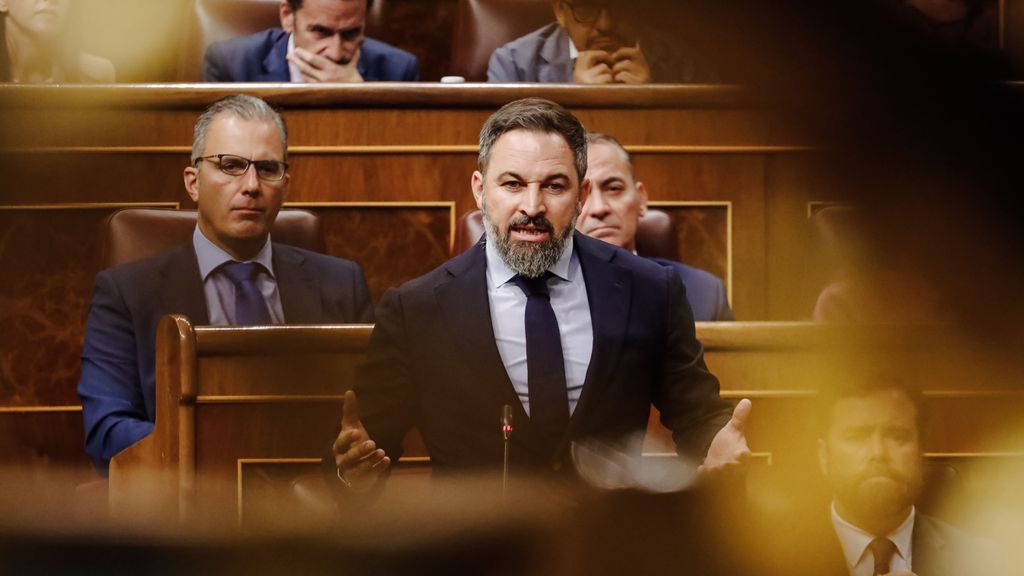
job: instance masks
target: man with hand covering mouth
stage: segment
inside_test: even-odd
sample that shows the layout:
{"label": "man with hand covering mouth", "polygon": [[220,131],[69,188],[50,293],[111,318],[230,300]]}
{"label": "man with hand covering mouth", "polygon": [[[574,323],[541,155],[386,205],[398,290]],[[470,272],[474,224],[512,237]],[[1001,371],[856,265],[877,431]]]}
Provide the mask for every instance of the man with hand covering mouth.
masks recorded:
{"label": "man with hand covering mouth", "polygon": [[564,107],[544,99],[530,98],[509,103],[490,117],[481,131],[478,169],[471,177],[472,192],[484,216],[486,235],[477,245],[429,273],[385,294],[379,306],[368,359],[352,392],[347,393],[340,433],[334,443],[328,471],[335,483],[354,491],[369,488],[402,453],[402,441],[415,425],[423,436],[435,474],[503,469],[504,446],[498,423],[506,405],[512,407],[515,424],[509,447],[511,470],[549,476],[571,473],[571,444],[589,439],[635,453],[629,438],[646,429],[652,403],[659,408],[663,423],[673,431],[679,453],[703,464],[705,473],[740,470],[749,455],[743,431],[751,407],[748,400],[741,401],[735,412],[720,398],[718,380],[707,371],[681,281],[675,272],[574,231],[582,191],[588,189],[586,130]]}

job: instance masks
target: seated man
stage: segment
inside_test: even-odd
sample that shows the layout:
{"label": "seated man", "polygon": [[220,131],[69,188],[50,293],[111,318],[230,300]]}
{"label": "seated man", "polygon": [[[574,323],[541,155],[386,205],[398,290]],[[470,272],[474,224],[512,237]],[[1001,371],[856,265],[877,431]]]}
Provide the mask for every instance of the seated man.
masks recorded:
{"label": "seated man", "polygon": [[[814,572],[859,575],[886,574],[989,574],[996,560],[990,546],[936,519],[920,513],[914,505],[922,489],[922,454],[920,442],[924,417],[918,393],[892,384],[841,386],[826,393],[822,403],[823,435],[818,441],[819,464],[832,490],[831,524],[835,538],[831,540],[831,554],[820,555],[824,561],[834,561],[834,570]],[[794,551],[797,556],[808,557],[805,541]]]}
{"label": "seated man", "polygon": [[419,76],[417,58],[409,53],[364,35],[366,13],[373,0],[280,0],[281,28],[269,29],[258,33],[213,44],[207,50],[204,60],[204,80],[218,82],[333,82],[344,83],[370,81],[417,81]]}
{"label": "seated man", "polygon": [[152,432],[155,418],[155,344],[158,321],[165,315],[179,312],[198,324],[216,325],[371,321],[371,299],[360,267],[355,263],[272,242],[268,234],[288,191],[287,134],[283,118],[260,99],[240,94],[221,100],[206,110],[196,122],[191,163],[184,170],[184,183],[190,197],[198,203],[198,223],[190,242],[154,257],[104,270],[97,276],[88,317],[78,391],[82,399],[87,453],[103,475],[112,456]]}
{"label": "seated man", "polygon": [[502,415],[511,411],[515,426],[509,440],[509,466],[513,471],[552,475],[573,474],[572,444],[591,439],[639,456],[639,446],[629,446],[629,439],[647,429],[652,403],[659,408],[662,422],[672,430],[678,452],[704,465],[702,474],[739,469],[749,455],[743,430],[752,405],[745,399],[733,410],[720,398],[718,380],[707,370],[681,282],[672,271],[574,231],[581,193],[586,193],[586,132],[576,117],[554,102],[533,98],[511,102],[492,115],[481,130],[478,169],[472,176],[473,195],[484,216],[486,235],[477,245],[423,276],[387,292],[378,307],[368,357],[353,392],[347,392],[341,431],[334,443],[330,474],[345,483],[367,485],[402,454],[403,439],[414,425],[422,433],[435,474],[503,469],[503,443],[499,425]]}
{"label": "seated man", "polygon": [[487,73],[489,82],[540,82],[598,84],[642,84],[652,82],[688,82],[696,80],[690,65],[669,55],[669,50],[658,50],[656,56],[647,44],[654,41],[649,38],[640,41],[639,25],[629,17],[629,6],[620,0],[551,0],[556,21],[495,50],[490,59]]}
{"label": "seated man", "polygon": [[[603,134],[589,133],[588,138],[588,165],[587,178],[591,181],[590,193],[585,199],[576,228],[582,232],[635,253],[638,221],[647,209],[647,194],[643,183],[635,179],[629,154],[616,139]],[[663,266],[676,270],[684,283],[695,321],[721,321],[734,320],[722,280],[710,273],[681,263],[659,258],[650,258]]]}

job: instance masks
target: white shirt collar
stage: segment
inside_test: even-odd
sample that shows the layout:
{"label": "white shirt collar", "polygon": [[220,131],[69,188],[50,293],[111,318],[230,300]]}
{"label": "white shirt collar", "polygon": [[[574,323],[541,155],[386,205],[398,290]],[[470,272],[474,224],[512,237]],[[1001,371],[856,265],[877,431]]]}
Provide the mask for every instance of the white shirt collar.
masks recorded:
{"label": "white shirt collar", "polygon": [[[872,540],[877,537],[848,522],[839,515],[834,500],[831,507],[832,522],[835,530],[844,552],[848,567],[856,566],[864,555],[870,552],[867,549]],[[909,562],[911,550],[911,545],[916,509],[912,507],[910,513],[900,526],[885,536],[894,543],[901,558]]]}
{"label": "white shirt collar", "polygon": [[575,61],[579,55],[579,51],[570,36],[569,38],[569,50],[570,60]]}
{"label": "white shirt collar", "polygon": [[[236,261],[236,259],[211,241],[204,235],[197,225],[193,235],[193,244],[197,257],[201,278],[205,282],[209,275],[226,262]],[[270,276],[274,277],[272,262],[272,245],[269,234],[264,245],[254,258],[247,261],[259,263]]]}
{"label": "white shirt collar", "polygon": [[[486,241],[486,260],[488,276],[491,286],[502,286],[518,274],[507,266],[492,243]],[[572,281],[575,275],[577,266],[570,270],[570,265],[573,259],[573,234],[570,234],[566,242],[561,256],[548,270],[563,280]]]}
{"label": "white shirt collar", "polygon": [[[289,81],[292,83],[304,83],[305,81],[300,70],[291,60],[287,60],[289,72]],[[295,48],[294,35],[289,33],[289,36],[287,50],[286,54],[292,54]]]}

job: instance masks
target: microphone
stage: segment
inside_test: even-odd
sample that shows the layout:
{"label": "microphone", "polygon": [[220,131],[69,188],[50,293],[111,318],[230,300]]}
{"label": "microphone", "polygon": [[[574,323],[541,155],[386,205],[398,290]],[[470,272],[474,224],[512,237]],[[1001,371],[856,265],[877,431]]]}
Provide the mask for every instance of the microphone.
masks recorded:
{"label": "microphone", "polygon": [[505,404],[503,408],[501,420],[501,426],[504,443],[504,454],[502,484],[502,493],[504,497],[507,494],[509,470],[509,456],[510,440],[513,429],[513,410],[511,405]]}

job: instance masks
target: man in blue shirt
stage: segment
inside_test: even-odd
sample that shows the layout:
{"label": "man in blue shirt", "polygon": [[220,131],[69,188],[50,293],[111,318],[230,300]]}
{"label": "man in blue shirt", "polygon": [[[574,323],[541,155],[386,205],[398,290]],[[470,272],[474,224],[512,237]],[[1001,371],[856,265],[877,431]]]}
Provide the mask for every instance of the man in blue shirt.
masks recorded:
{"label": "man in blue shirt", "polygon": [[206,110],[196,123],[191,163],[184,169],[184,182],[189,195],[198,205],[197,227],[190,242],[158,255],[105,270],[97,276],[87,324],[78,392],[82,400],[87,452],[100,474],[105,474],[111,457],[152,432],[155,420],[155,345],[158,322],[166,314],[183,314],[199,325],[347,322],[371,322],[371,301],[362,271],[356,263],[272,242],[269,231],[288,193],[287,132],[283,119],[263,101],[252,96],[238,95],[223,99]]}
{"label": "man in blue shirt", "polygon": [[347,83],[369,81],[416,81],[419,76],[417,59],[412,54],[365,36],[366,13],[373,0],[280,0],[281,28],[269,29],[258,33],[213,44],[208,48],[204,60],[204,80],[218,82],[328,82]]}

